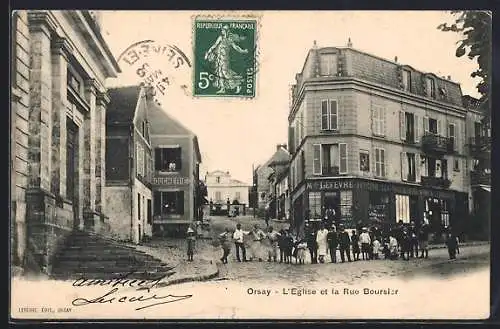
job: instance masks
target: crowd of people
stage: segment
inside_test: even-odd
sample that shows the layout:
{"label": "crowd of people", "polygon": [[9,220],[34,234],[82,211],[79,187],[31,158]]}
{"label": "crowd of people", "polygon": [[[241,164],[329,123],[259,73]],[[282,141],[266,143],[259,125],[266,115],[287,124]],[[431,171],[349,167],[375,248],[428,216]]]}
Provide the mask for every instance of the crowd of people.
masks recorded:
{"label": "crowd of people", "polygon": [[[431,234],[428,223],[417,227],[413,221],[405,225],[401,220],[397,225],[388,229],[382,230],[375,226],[370,228],[364,227],[348,230],[341,223],[338,228],[334,225],[329,225],[322,223],[317,227],[306,223],[304,238],[297,238],[291,231],[283,229],[278,231],[269,225],[264,231],[256,224],[251,231],[243,231],[241,224],[237,224],[233,233],[228,227],[219,236],[219,240],[223,253],[220,259],[222,263],[227,263],[234,242],[236,257],[237,262],[254,261],[262,261],[305,264],[308,252],[311,264],[330,262],[334,263],[367,260],[387,259],[394,260],[398,259],[407,260],[411,258],[429,258],[429,242]],[[448,248],[449,258],[454,260],[458,251],[458,240],[452,233],[451,228],[448,228],[445,242]]]}

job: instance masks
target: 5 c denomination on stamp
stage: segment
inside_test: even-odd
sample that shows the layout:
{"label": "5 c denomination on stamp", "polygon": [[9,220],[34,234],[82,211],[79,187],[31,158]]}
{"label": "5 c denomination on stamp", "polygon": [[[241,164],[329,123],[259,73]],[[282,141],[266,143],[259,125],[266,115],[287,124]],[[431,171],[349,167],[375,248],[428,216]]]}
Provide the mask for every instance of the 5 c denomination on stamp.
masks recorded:
{"label": "5 c denomination on stamp", "polygon": [[244,97],[251,98],[255,97],[256,85],[256,37],[257,21],[250,19],[204,19],[196,18],[194,22],[194,81],[193,92],[194,96],[205,96]]}

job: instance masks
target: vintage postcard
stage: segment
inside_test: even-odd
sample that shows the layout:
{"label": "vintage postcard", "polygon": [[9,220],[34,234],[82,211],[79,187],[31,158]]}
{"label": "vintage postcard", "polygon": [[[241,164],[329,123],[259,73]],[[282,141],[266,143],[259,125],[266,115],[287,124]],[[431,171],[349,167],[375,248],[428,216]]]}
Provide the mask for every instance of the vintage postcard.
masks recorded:
{"label": "vintage postcard", "polygon": [[483,11],[148,11],[20,10],[12,12],[11,30],[10,247],[10,320],[64,320],[325,319],[488,319],[490,312],[490,253],[491,135],[489,89],[491,74],[491,12]]}

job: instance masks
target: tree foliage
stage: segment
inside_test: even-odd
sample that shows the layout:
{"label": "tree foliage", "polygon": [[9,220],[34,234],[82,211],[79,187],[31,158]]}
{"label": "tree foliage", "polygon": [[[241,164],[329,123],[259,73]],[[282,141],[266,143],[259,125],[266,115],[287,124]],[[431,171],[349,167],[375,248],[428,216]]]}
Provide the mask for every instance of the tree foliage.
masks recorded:
{"label": "tree foliage", "polygon": [[452,11],[451,13],[456,17],[454,23],[450,25],[446,23],[441,24],[436,28],[446,32],[450,31],[462,34],[464,38],[458,42],[456,53],[457,57],[467,56],[471,60],[477,59],[478,69],[471,73],[471,78],[479,77],[480,80],[477,86],[477,90],[481,95],[480,101],[481,105],[480,110],[482,110],[488,121],[490,116],[490,92],[492,68],[492,13],[488,11]]}

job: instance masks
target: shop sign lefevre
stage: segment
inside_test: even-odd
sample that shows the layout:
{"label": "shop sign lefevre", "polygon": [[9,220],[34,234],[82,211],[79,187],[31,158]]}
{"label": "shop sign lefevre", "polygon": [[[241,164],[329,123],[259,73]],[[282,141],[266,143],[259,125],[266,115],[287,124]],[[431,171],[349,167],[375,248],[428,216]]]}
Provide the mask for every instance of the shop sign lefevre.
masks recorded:
{"label": "shop sign lefevre", "polygon": [[414,187],[397,185],[393,184],[346,179],[340,180],[324,180],[313,182],[307,182],[307,189],[312,190],[318,190],[322,191],[335,190],[360,189],[371,191],[384,192],[391,192],[410,195],[420,195],[426,197],[449,198],[453,198],[453,193],[449,191],[439,191]]}
{"label": "shop sign lefevre", "polygon": [[181,177],[176,176],[172,177],[153,177],[152,182],[153,185],[159,185],[178,186],[189,185],[189,178],[185,177]]}

